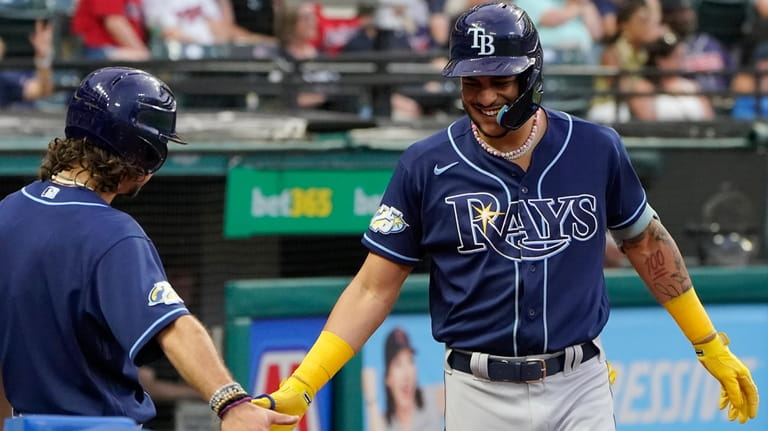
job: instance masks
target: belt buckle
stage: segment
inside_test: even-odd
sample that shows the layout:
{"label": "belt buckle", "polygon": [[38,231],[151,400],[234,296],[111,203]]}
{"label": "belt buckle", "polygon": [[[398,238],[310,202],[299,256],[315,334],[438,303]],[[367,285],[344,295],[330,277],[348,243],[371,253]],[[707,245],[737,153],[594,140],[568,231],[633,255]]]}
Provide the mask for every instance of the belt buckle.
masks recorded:
{"label": "belt buckle", "polygon": [[547,372],[546,361],[543,359],[538,358],[536,359],[525,360],[525,364],[538,363],[541,365],[540,371],[541,369],[541,377],[537,379],[530,380],[526,380],[525,383],[535,383],[542,382],[547,376]]}

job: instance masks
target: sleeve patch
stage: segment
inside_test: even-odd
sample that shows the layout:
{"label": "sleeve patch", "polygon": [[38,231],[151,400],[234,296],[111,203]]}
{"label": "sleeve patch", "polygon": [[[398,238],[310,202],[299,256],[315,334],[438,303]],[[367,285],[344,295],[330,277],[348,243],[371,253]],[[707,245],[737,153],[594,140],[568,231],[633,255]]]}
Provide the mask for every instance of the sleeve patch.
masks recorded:
{"label": "sleeve patch", "polygon": [[398,233],[402,232],[409,226],[403,218],[403,213],[395,207],[391,207],[387,205],[381,205],[373,216],[369,225],[369,229],[375,232],[387,235],[393,233]]}
{"label": "sleeve patch", "polygon": [[159,281],[161,282],[155,283],[148,296],[148,305],[153,306],[161,304],[170,305],[182,303],[184,302],[176,292],[168,281]]}

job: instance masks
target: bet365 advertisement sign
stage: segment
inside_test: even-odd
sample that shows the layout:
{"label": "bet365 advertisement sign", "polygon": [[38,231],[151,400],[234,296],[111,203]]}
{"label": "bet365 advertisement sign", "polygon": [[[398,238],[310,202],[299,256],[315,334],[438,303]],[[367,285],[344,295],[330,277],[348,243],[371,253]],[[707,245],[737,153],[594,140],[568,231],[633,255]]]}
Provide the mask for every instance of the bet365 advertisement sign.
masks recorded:
{"label": "bet365 advertisement sign", "polygon": [[260,234],[295,234],[318,233],[324,234],[347,233],[363,233],[378,206],[382,195],[391,176],[391,170],[257,170],[245,168],[233,168],[228,172],[224,230],[227,237],[244,237]]}

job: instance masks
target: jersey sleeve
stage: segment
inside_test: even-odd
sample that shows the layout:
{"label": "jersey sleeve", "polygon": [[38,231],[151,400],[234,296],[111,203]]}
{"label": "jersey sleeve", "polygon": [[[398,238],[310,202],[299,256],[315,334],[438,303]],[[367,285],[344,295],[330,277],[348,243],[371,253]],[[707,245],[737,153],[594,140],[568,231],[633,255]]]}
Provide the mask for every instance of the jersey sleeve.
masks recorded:
{"label": "jersey sleeve", "polygon": [[421,199],[416,179],[406,167],[401,158],[385,191],[380,205],[370,222],[368,229],[363,236],[362,243],[372,252],[398,263],[413,266],[421,260],[423,253],[420,245],[421,231],[421,211],[419,203]]}
{"label": "jersey sleeve", "polygon": [[153,244],[145,237],[136,236],[123,239],[108,250],[97,266],[93,287],[96,292],[93,306],[98,307],[94,314],[100,315],[118,342],[128,353],[131,360],[138,365],[150,362],[158,357],[161,353],[153,337],[177,318],[189,313],[183,301],[168,282],[159,257]]}
{"label": "jersey sleeve", "polygon": [[613,129],[609,129],[615,154],[615,160],[614,167],[611,171],[607,193],[607,224],[613,235],[617,240],[621,240],[637,236],[645,229],[656,214],[652,207],[648,204],[645,191],[632,164],[628,153],[618,134]]}

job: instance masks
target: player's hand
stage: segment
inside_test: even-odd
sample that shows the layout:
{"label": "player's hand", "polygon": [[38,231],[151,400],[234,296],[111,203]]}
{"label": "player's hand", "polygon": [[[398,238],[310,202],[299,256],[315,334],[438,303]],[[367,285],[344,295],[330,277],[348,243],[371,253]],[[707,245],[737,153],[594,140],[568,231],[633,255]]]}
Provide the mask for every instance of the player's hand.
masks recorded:
{"label": "player's hand", "polygon": [[721,394],[719,404],[719,409],[725,409],[728,405],[728,419],[732,421],[737,419],[742,424],[751,418],[755,418],[758,410],[759,398],[757,388],[748,369],[741,360],[736,357],[727,347],[730,342],[726,334],[721,332],[711,341],[694,345],[698,359],[703,365],[721,384]]}
{"label": "player's hand", "polygon": [[[303,416],[313,400],[315,393],[312,388],[296,376],[293,375],[282,381],[278,390],[268,395],[264,394],[258,396],[253,399],[252,403],[262,407],[274,410],[281,413],[298,416],[299,420]],[[293,429],[294,425],[287,426],[272,426],[271,431],[288,431]]]}
{"label": "player's hand", "polygon": [[608,370],[608,373],[609,385],[612,386],[614,385],[618,372],[612,367],[610,361],[606,361],[606,365]]}
{"label": "player's hand", "polygon": [[277,426],[281,426],[287,429],[292,429],[299,420],[299,416],[292,416],[261,408],[249,403],[244,403],[234,407],[225,414],[221,423],[221,431],[265,431],[273,429]]}

